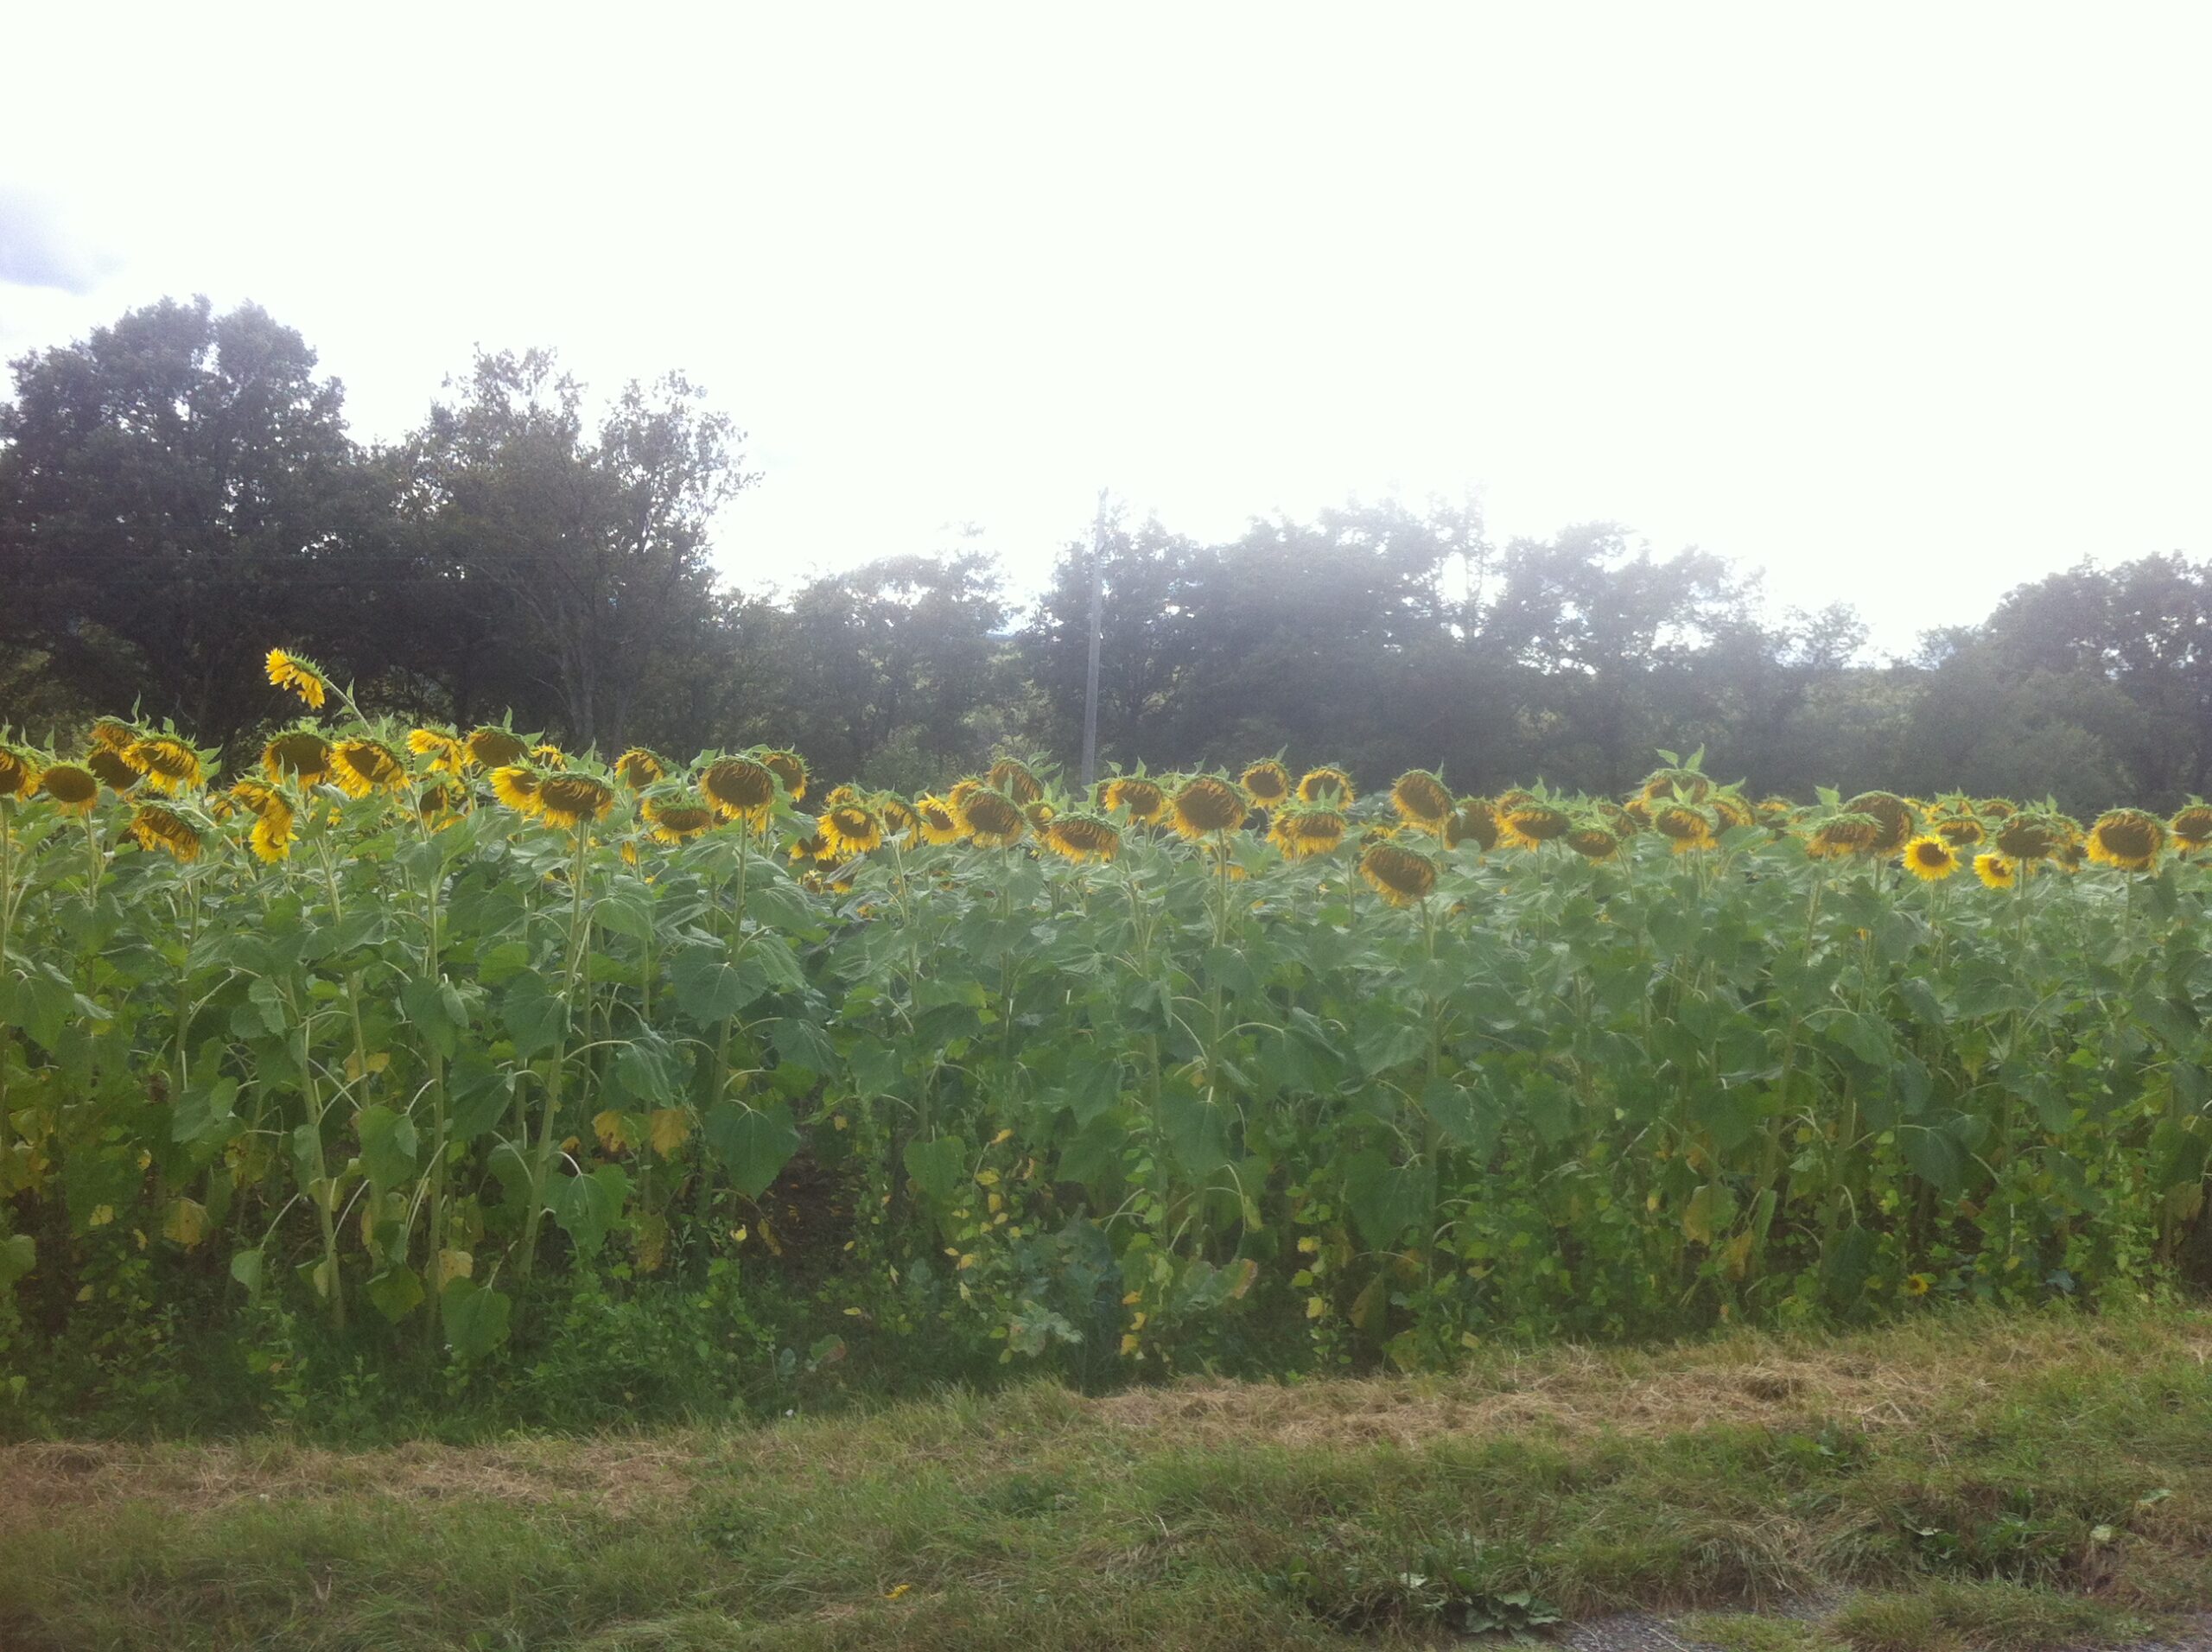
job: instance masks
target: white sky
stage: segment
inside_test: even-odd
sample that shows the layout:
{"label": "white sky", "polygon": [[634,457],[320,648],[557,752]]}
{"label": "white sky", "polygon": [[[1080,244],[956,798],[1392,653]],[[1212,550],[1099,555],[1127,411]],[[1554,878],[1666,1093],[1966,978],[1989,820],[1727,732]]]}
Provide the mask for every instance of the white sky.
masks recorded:
{"label": "white sky", "polygon": [[1025,585],[1086,524],[1099,487],[1191,534],[1230,535],[1248,516],[1369,497],[1481,494],[1497,539],[1599,518],[1764,567],[1777,603],[1855,602],[1895,648],[1924,626],[1979,618],[2005,586],[2077,560],[2212,550],[2212,8],[2030,4],[968,5],[125,8],[0,0],[0,353],[64,342],[166,293],[258,301],[305,336],[346,384],[357,434],[397,435],[473,347],[550,344],[597,387],[681,365],[739,420],[763,483],[732,509],[721,539],[728,574],[746,585],[944,543],[970,523]]}

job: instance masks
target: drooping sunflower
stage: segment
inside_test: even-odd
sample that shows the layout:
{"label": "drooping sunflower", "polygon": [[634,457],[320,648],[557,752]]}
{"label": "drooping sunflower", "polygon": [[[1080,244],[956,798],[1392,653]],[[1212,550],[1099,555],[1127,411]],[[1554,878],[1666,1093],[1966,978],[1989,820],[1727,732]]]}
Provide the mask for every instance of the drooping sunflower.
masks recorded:
{"label": "drooping sunflower", "polygon": [[1443,824],[1442,839],[1447,848],[1456,848],[1465,842],[1473,842],[1480,852],[1486,853],[1496,848],[1501,837],[1501,826],[1495,810],[1488,801],[1473,796],[1460,798]]}
{"label": "drooping sunflower", "polygon": [[1005,848],[1018,841],[1027,832],[1029,823],[1022,810],[1007,797],[988,785],[977,785],[958,799],[956,808],[963,831],[981,848]]}
{"label": "drooping sunflower", "polygon": [[1904,798],[1885,792],[1872,791],[1860,793],[1842,804],[1844,811],[1866,815],[1876,820],[1880,834],[1870,848],[1872,853],[1884,855],[1897,853],[1915,833],[1916,823],[1914,811]]}
{"label": "drooping sunflower", "polygon": [[782,784],[791,801],[798,802],[804,798],[809,783],[809,770],[804,759],[797,753],[784,748],[762,753],[759,759]]}
{"label": "drooping sunflower", "polygon": [[410,732],[405,743],[411,753],[429,759],[429,772],[459,776],[464,773],[469,760],[468,748],[460,737],[448,732],[426,728],[417,728]]}
{"label": "drooping sunflower", "polygon": [[1715,847],[1717,817],[1712,810],[1691,803],[1675,802],[1652,806],[1653,829],[1669,840],[1671,852],[1678,855],[1710,849]]}
{"label": "drooping sunflower", "polygon": [[2088,853],[2086,841],[2071,841],[2061,847],[2052,856],[2052,864],[2069,873],[2078,872],[2087,861]]}
{"label": "drooping sunflower", "polygon": [[2014,887],[2018,880],[2018,864],[1999,852],[1986,851],[1975,856],[1974,865],[1975,874],[1985,886],[1993,889],[2007,889]]}
{"label": "drooping sunflower", "polygon": [[535,765],[543,770],[550,772],[565,772],[569,763],[568,755],[558,747],[550,743],[541,743],[531,748],[531,759]]}
{"label": "drooping sunflower", "polygon": [[2212,805],[2193,804],[2177,811],[2168,823],[2176,847],[2184,852],[2195,852],[2212,842]]}
{"label": "drooping sunflower", "polygon": [[48,766],[39,778],[39,790],[67,812],[82,816],[91,814],[99,794],[99,779],[88,767],[64,762]]}
{"label": "drooping sunflower", "polygon": [[1698,770],[1681,767],[1668,767],[1655,771],[1644,779],[1638,791],[1645,802],[1655,806],[1663,803],[1678,800],[1694,804],[1705,803],[1712,789],[1712,780]]}
{"label": "drooping sunflower", "polygon": [[175,812],[157,804],[141,804],[135,812],[129,830],[144,850],[162,849],[185,863],[196,860],[200,853],[201,841],[199,831]]}
{"label": "drooping sunflower", "polygon": [[1771,794],[1758,800],[1755,806],[1755,813],[1758,823],[1778,832],[1786,827],[1795,811],[1796,805],[1787,797]]}
{"label": "drooping sunflower", "polygon": [[945,800],[933,795],[925,795],[916,799],[914,810],[923,842],[933,846],[943,846],[958,842],[964,835],[964,829]]}
{"label": "drooping sunflower", "polygon": [[1416,768],[1400,776],[1391,787],[1390,800],[1400,817],[1432,831],[1441,828],[1453,810],[1453,798],[1434,773]]}
{"label": "drooping sunflower", "polygon": [[795,813],[791,818],[797,832],[787,846],[787,857],[794,862],[830,859],[834,855],[827,840],[819,829],[819,820],[801,813]]}
{"label": "drooping sunflower", "polygon": [[1120,830],[1102,816],[1084,811],[1057,816],[1045,827],[1041,838],[1050,850],[1078,865],[1093,861],[1109,864],[1116,858],[1121,844]]}
{"label": "drooping sunflower", "polygon": [[1997,848],[2008,858],[2021,863],[2030,863],[2052,856],[2068,840],[2069,835],[2062,822],[2043,810],[2018,812],[2003,819],[1993,836]]}
{"label": "drooping sunflower", "polygon": [[125,761],[118,751],[101,746],[88,754],[84,766],[98,777],[103,784],[119,795],[127,793],[138,785],[143,777]]}
{"label": "drooping sunflower", "polygon": [[535,794],[538,814],[549,824],[560,829],[571,829],[606,817],[615,800],[615,791],[607,783],[585,773],[563,772],[539,776]]}
{"label": "drooping sunflower", "polygon": [[90,738],[94,747],[119,753],[141,736],[139,731],[115,718],[104,716],[94,721],[90,731]]}
{"label": "drooping sunflower", "polygon": [[1044,797],[1044,785],[1026,765],[1011,758],[1001,758],[994,763],[987,776],[988,783],[992,788],[1001,791],[1018,804],[1027,805],[1038,802]]}
{"label": "drooping sunflower", "polygon": [[715,761],[700,775],[699,786],[709,803],[724,819],[741,821],[757,829],[765,828],[773,810],[777,791],[777,775],[765,763],[742,757],[724,757]]}
{"label": "drooping sunflower", "polygon": [[2092,861],[2125,870],[2145,871],[2154,870],[2167,845],[2166,825],[2154,816],[2139,809],[2125,808],[2111,810],[2100,816],[2090,829],[2087,842],[2088,858]]}
{"label": "drooping sunflower", "polygon": [[1817,826],[1808,839],[1805,848],[1808,856],[1815,859],[1839,859],[1871,853],[1883,835],[1882,823],[1872,816],[1854,811],[1845,811],[1834,816]]}
{"label": "drooping sunflower", "polygon": [[711,806],[687,800],[682,802],[654,804],[646,812],[653,837],[661,842],[677,846],[704,834],[716,823],[717,813]]}
{"label": "drooping sunflower", "polygon": [[1360,855],[1359,869],[1362,878],[1387,902],[1395,906],[1410,906],[1433,893],[1437,879],[1437,865],[1429,856],[1399,842],[1380,839],[1368,843]]}
{"label": "drooping sunflower", "polygon": [[335,761],[334,747],[321,736],[309,730],[296,730],[276,736],[264,747],[263,768],[273,784],[290,777],[304,786],[312,786],[331,777]]}
{"label": "drooping sunflower", "polygon": [[269,785],[245,778],[231,787],[231,797],[255,814],[256,821],[248,838],[249,847],[257,857],[272,865],[289,858],[294,833],[295,812],[283,794]]}
{"label": "drooping sunflower", "polygon": [[1020,805],[1033,831],[1041,833],[1046,826],[1056,816],[1058,811],[1049,803],[1040,798]]}
{"label": "drooping sunflower", "polygon": [[1954,845],[1940,834],[1928,834],[1914,837],[1905,845],[1902,854],[1902,864],[1907,871],[1923,881],[1935,882],[1947,879],[1959,870],[1961,864],[1961,857]]}
{"label": "drooping sunflower", "polygon": [[1103,799],[1107,810],[1126,812],[1134,823],[1154,824],[1163,819],[1168,808],[1166,794],[1158,784],[1144,777],[1123,776],[1107,783]]}
{"label": "drooping sunflower", "polygon": [[333,748],[332,778],[350,797],[365,797],[378,791],[400,791],[407,783],[408,772],[404,761],[391,748],[381,742],[361,736],[340,740]]}
{"label": "drooping sunflower", "polygon": [[1233,785],[1214,776],[1199,775],[1188,779],[1173,793],[1171,820],[1176,833],[1187,840],[1197,841],[1240,827],[1247,813],[1246,799]]}
{"label": "drooping sunflower", "polygon": [[887,837],[913,834],[918,823],[914,808],[904,798],[893,793],[878,793],[869,800],[869,804],[881,820]]}
{"label": "drooping sunflower", "polygon": [[631,747],[622,753],[613,766],[614,773],[621,782],[634,790],[642,790],[656,783],[667,774],[667,763],[657,754],[645,747]]}
{"label": "drooping sunflower", "polygon": [[1513,847],[1533,849],[1543,842],[1562,837],[1571,828],[1573,822],[1566,812],[1529,796],[1500,811],[1501,837]]}
{"label": "drooping sunflower", "polygon": [[467,738],[466,746],[471,760],[486,770],[519,766],[531,755],[528,743],[508,729],[493,726],[484,726],[477,728]]}
{"label": "drooping sunflower", "polygon": [[1973,811],[1987,819],[2006,819],[2019,812],[2018,805],[2011,800],[1994,797],[1974,800]]}
{"label": "drooping sunflower", "polygon": [[1754,824],[1758,816],[1752,805],[1733,789],[1721,788],[1711,792],[1707,804],[1715,815],[1720,829],[1724,830]]}
{"label": "drooping sunflower", "polygon": [[1566,841],[1570,849],[1584,858],[1593,861],[1611,860],[1616,856],[1620,846],[1620,838],[1608,827],[1592,820],[1572,829],[1566,836]]}
{"label": "drooping sunflower", "polygon": [[874,810],[858,803],[848,803],[826,810],[821,818],[820,831],[836,857],[842,860],[871,853],[881,846],[884,839],[882,823]]}
{"label": "drooping sunflower", "polygon": [[204,769],[198,753],[186,743],[169,736],[151,736],[134,740],[123,753],[124,759],[157,790],[168,794],[202,784]]}
{"label": "drooping sunflower", "polygon": [[1271,808],[1280,804],[1291,795],[1294,782],[1286,766],[1279,761],[1270,759],[1253,763],[1244,769],[1239,778],[1239,784],[1252,800],[1262,806]]}
{"label": "drooping sunflower", "polygon": [[421,820],[434,829],[439,829],[468,810],[469,793],[465,785],[452,778],[432,778],[417,790],[415,800],[416,812]]}
{"label": "drooping sunflower", "polygon": [[512,764],[495,768],[490,777],[493,794],[500,804],[526,816],[534,816],[541,811],[542,778],[534,769],[521,764]]}
{"label": "drooping sunflower", "polygon": [[327,679],[320,669],[302,658],[273,647],[267,653],[265,663],[268,681],[272,686],[290,690],[311,708],[320,710],[324,707],[327,691]]}
{"label": "drooping sunflower", "polygon": [[1268,839],[1287,860],[1297,861],[1332,851],[1341,844],[1348,829],[1347,817],[1338,809],[1323,805],[1303,805],[1280,811],[1274,819]]}
{"label": "drooping sunflower", "polygon": [[1307,771],[1300,779],[1297,794],[1300,802],[1308,804],[1328,803],[1346,808],[1356,801],[1357,792],[1348,774],[1336,767],[1322,766]]}
{"label": "drooping sunflower", "polygon": [[1985,829],[1978,819],[1969,815],[1947,816],[1934,823],[1934,833],[1955,848],[1967,849],[1977,847],[1986,840]]}

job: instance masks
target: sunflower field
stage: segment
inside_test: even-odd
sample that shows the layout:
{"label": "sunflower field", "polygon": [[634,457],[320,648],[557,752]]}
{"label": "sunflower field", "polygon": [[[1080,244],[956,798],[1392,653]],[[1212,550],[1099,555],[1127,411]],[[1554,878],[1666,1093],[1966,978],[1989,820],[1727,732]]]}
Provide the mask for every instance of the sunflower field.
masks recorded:
{"label": "sunflower field", "polygon": [[917,798],[817,788],[792,752],[711,753],[686,766],[636,749],[604,766],[499,728],[409,728],[361,717],[311,664],[274,651],[268,675],[306,710],[230,778],[176,732],[102,721],[67,753],[6,747],[0,772],[0,1351],[87,1326],[119,1339],[175,1292],[244,1329],[272,1301],[350,1338],[493,1362],[566,1279],[619,1291],[741,1268],[805,1296],[838,1341],[1071,1362],[1098,1379],[1211,1361],[1440,1363],[1471,1338],[1635,1335],[1725,1319],[1847,1319],[1933,1299],[2135,1299],[2164,1289],[2190,1266],[2212,1138],[2210,807],[2075,820],[1997,797],[1749,799],[1671,753],[1632,797],[1458,796],[1425,771],[1364,797],[1341,769],[1112,778],[1083,797],[1016,759]]}

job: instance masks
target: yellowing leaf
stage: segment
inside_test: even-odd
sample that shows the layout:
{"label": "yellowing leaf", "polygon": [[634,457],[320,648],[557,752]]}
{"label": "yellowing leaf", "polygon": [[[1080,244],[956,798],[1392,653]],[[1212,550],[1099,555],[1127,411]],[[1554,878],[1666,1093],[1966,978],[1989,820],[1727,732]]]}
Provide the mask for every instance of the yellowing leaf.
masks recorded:
{"label": "yellowing leaf", "polygon": [[442,1290],[445,1285],[455,1279],[473,1279],[474,1267],[473,1253],[463,1249],[448,1249],[440,1252],[436,1281],[437,1288]]}
{"label": "yellowing leaf", "polygon": [[671,1157],[682,1147],[691,1134],[692,1121],[688,1109],[678,1108],[661,1109],[652,1114],[648,1121],[648,1134],[653,1151],[664,1157]]}
{"label": "yellowing leaf", "polygon": [[207,1229],[207,1214],[203,1205],[190,1198],[180,1198],[173,1201],[166,1216],[162,1231],[163,1236],[188,1249],[196,1247],[205,1238]]}
{"label": "yellowing leaf", "polygon": [[610,1155],[627,1151],[631,1146],[628,1120],[619,1110],[610,1109],[601,1112],[592,1120],[592,1127],[603,1151]]}

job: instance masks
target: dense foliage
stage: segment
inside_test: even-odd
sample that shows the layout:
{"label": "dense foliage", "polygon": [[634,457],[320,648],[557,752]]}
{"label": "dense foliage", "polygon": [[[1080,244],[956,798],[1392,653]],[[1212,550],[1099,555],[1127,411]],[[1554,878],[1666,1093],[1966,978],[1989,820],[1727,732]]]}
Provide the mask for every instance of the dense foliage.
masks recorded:
{"label": "dense foliage", "polygon": [[1621,804],[1529,791],[1458,798],[1422,771],[1364,798],[1335,770],[1116,778],[1081,800],[1010,759],[933,797],[820,791],[790,753],[711,753],[686,768],[632,749],[607,768],[508,734],[366,724],[309,664],[272,652],[268,677],[338,719],[296,724],[229,786],[173,732],[100,723],[80,759],[17,750],[0,756],[0,1221],[1,1337],[129,1352],[175,1330],[176,1304],[292,1345],[318,1318],[357,1350],[484,1363],[575,1289],[607,1304],[677,1280],[701,1308],[696,1357],[725,1357],[764,1289],[788,1309],[776,1333],[817,1363],[880,1344],[904,1360],[1062,1359],[1089,1380],[1211,1359],[1294,1366],[1377,1355],[1421,1366],[1477,1337],[1630,1334],[1719,1319],[1852,1317],[1928,1296],[2014,1303],[2155,1292],[2198,1225],[2212,1103],[2206,809],[2076,822],[1996,798],[1749,800],[1671,759]]}

